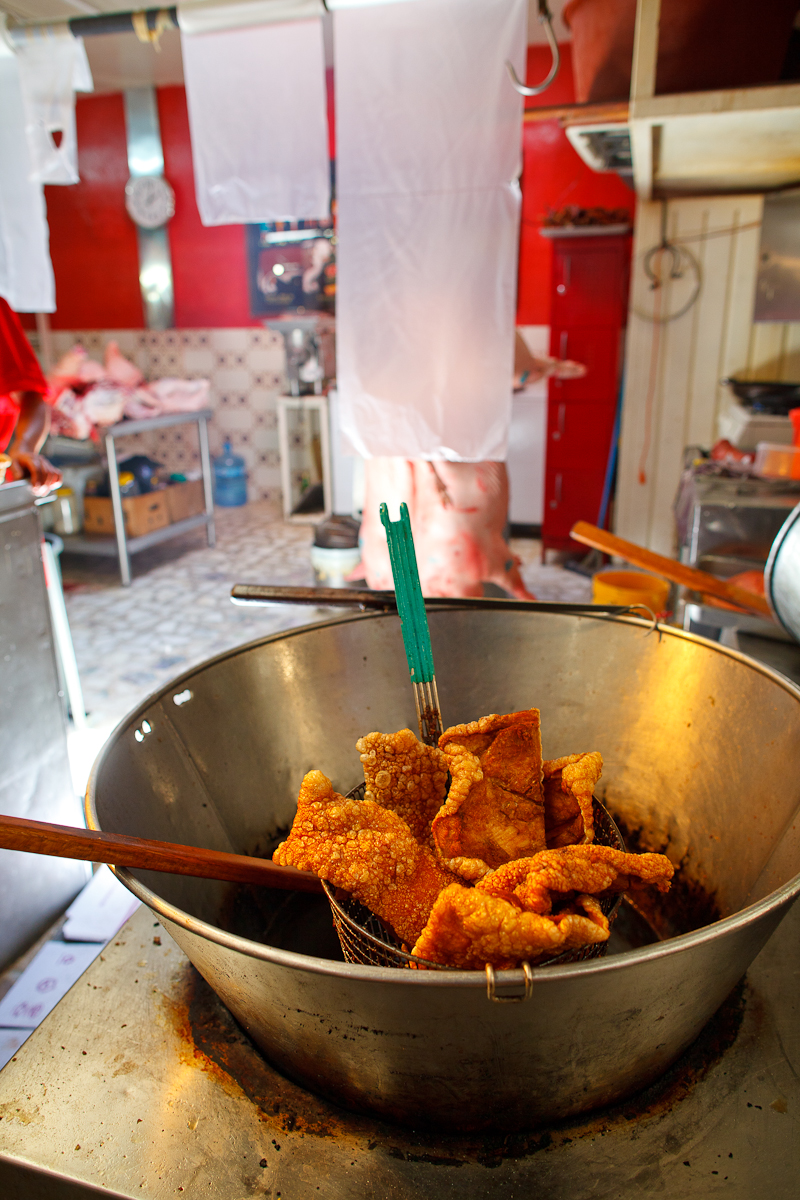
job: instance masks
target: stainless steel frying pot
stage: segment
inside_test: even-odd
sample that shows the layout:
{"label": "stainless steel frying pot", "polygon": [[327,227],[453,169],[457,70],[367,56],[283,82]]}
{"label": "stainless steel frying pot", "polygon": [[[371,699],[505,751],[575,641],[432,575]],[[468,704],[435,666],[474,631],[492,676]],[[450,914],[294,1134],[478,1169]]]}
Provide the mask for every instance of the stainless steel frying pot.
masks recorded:
{"label": "stainless steel frying pot", "polygon": [[[263,892],[239,908],[239,925],[225,884],[119,870],[120,878],[152,909],[267,1056],[294,1079],[345,1104],[414,1125],[433,1123],[455,1129],[530,1127],[627,1096],[660,1075],[692,1041],[769,937],[800,889],[800,692],[782,677],[739,654],[673,629],[650,633],[647,623],[628,618],[454,610],[431,613],[431,632],[445,723],[462,722],[486,713],[540,706],[546,756],[598,748],[606,761],[599,794],[609,808],[714,892],[724,919],[670,941],[570,967],[537,969],[526,1000],[522,972],[500,972],[494,1001],[482,972],[411,972],[346,965],[334,957],[329,914],[284,894]],[[382,615],[345,618],[271,637],[213,660],[157,693],[118,728],[95,766],[86,796],[89,823],[103,829],[250,853],[264,851],[292,818],[302,773],[318,766],[344,791],[360,778],[355,741],[363,732],[416,725],[398,618]],[[249,911],[258,940],[246,935]]]}

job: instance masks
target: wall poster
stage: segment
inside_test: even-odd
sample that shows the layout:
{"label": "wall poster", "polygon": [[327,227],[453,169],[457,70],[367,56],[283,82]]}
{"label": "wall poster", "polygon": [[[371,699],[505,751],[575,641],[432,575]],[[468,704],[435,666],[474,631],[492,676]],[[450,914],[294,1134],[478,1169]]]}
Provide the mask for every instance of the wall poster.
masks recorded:
{"label": "wall poster", "polygon": [[296,313],[333,312],[335,307],[336,276],[335,255],[335,234],[333,224],[310,221],[289,221],[246,226],[248,275],[251,313],[254,317]]}

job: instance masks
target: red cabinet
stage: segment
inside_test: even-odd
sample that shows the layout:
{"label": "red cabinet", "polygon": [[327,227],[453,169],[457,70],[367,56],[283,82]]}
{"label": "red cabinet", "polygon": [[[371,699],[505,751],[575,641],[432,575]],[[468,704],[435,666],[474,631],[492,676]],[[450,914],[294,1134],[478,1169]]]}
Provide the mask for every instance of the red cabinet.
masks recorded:
{"label": "red cabinet", "polygon": [[621,373],[630,263],[630,236],[602,234],[554,239],[552,315],[550,354],[586,364],[587,374],[578,380],[551,380],[549,387],[542,549],[579,550],[568,534],[574,522],[581,519],[597,523],[612,440]]}
{"label": "red cabinet", "polygon": [[620,270],[621,262],[629,256],[629,237],[616,235],[555,238],[552,281],[551,324],[557,326],[619,327],[625,323],[627,306],[627,274]]}

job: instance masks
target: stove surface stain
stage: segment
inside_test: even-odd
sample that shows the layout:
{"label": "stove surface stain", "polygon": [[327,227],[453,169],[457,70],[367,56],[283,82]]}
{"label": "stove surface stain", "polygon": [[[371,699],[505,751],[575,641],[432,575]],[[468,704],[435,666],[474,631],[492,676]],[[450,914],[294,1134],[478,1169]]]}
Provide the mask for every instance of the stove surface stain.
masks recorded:
{"label": "stove surface stain", "polygon": [[[171,1021],[184,1046],[183,1061],[210,1073],[230,1094],[245,1095],[258,1108],[260,1119],[288,1136],[329,1140],[359,1151],[379,1151],[394,1160],[450,1168],[476,1164],[491,1169],[508,1160],[523,1160],[543,1151],[555,1150],[576,1140],[593,1139],[629,1129],[631,1125],[662,1120],[687,1098],[736,1041],[746,1015],[750,1024],[760,1025],[760,1002],[744,980],[735,988],[680,1060],[657,1081],[624,1102],[549,1126],[516,1133],[490,1132],[461,1136],[431,1128],[422,1130],[403,1127],[340,1107],[294,1083],[266,1061],[204,979],[188,962],[182,969],[178,1001],[163,999]],[[281,1149],[276,1137],[272,1143],[276,1152]],[[736,1079],[729,1079],[731,1089],[736,1087]]]}

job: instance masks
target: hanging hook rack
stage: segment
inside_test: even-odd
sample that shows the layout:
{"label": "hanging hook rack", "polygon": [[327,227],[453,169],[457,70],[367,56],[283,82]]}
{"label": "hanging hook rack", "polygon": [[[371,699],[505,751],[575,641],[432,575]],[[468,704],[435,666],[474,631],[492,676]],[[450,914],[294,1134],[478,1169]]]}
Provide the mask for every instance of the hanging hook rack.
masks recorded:
{"label": "hanging hook rack", "polygon": [[153,36],[166,29],[178,29],[177,7],[173,6],[121,12],[100,13],[59,20],[39,21],[20,21],[8,30],[13,40],[25,37],[29,31],[48,28],[57,29],[67,27],[77,37],[133,32],[142,40],[153,41],[153,37],[145,35],[145,30]]}
{"label": "hanging hook rack", "polygon": [[550,71],[542,83],[530,88],[520,81],[511,62],[506,60],[506,67],[515,90],[525,97],[534,96],[542,93],[549,87],[556,77],[560,67],[560,52],[552,25],[552,15],[548,7],[547,0],[538,0],[538,20],[544,24],[545,32],[550,48],[552,56],[552,63]]}

